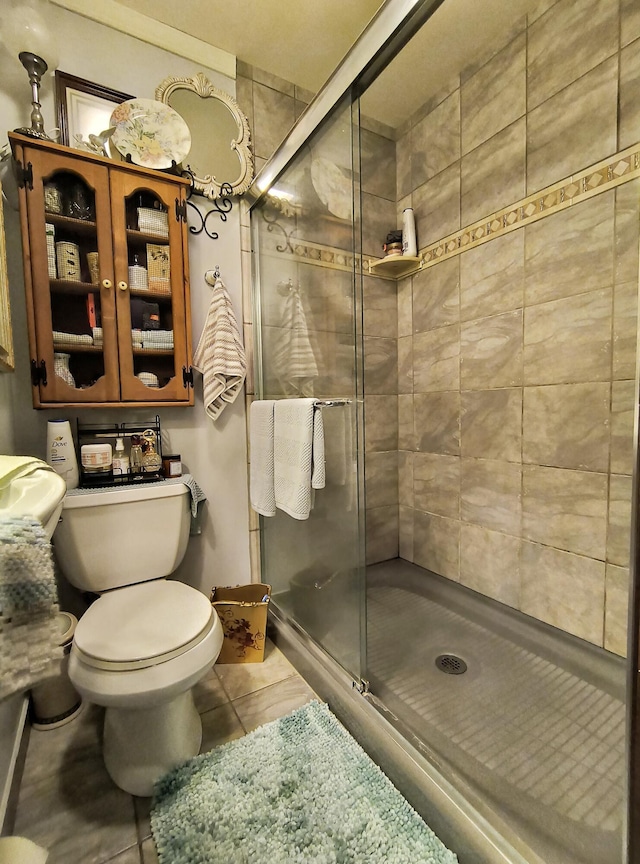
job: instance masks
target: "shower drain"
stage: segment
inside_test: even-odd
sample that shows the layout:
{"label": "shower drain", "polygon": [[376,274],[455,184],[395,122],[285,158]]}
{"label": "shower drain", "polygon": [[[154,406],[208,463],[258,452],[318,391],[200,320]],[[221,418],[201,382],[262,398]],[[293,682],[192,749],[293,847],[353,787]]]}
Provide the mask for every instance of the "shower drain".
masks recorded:
{"label": "shower drain", "polygon": [[457,656],[452,654],[443,654],[436,657],[435,664],[439,670],[448,674],[459,675],[467,671],[467,665],[464,660]]}

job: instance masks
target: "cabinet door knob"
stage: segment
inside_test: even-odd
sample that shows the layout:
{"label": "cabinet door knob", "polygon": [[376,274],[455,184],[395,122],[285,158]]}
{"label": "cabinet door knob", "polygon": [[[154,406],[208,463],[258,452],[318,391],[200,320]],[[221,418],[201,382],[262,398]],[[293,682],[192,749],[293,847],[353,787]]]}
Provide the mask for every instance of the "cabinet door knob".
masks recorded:
{"label": "cabinet door knob", "polygon": [[111,280],[109,279],[104,279],[102,282],[102,287],[106,289],[110,289],[111,288],[113,284]]}
{"label": "cabinet door knob", "polygon": [[128,287],[127,283],[123,281],[119,281],[121,282],[118,282],[118,288],[122,291],[126,291]]}

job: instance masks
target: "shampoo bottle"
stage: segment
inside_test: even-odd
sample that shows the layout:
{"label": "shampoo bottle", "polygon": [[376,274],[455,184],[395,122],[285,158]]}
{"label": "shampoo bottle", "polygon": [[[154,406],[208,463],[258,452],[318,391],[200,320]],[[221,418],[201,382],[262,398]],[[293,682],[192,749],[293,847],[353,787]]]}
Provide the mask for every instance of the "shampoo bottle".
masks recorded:
{"label": "shampoo bottle", "polygon": [[79,480],[78,464],[69,421],[65,420],[48,421],[47,428],[47,452],[46,461],[56,472],[65,479],[68,490],[77,488]]}

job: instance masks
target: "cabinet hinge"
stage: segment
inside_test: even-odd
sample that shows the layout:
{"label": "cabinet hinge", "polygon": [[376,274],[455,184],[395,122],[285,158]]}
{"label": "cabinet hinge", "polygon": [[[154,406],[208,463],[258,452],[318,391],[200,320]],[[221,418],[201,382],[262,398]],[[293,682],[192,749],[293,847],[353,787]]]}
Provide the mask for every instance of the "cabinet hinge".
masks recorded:
{"label": "cabinet hinge", "polygon": [[31,362],[31,380],[34,387],[41,385],[47,386],[47,376],[46,361],[42,360],[39,365],[36,360],[32,359]]}
{"label": "cabinet hinge", "polygon": [[189,367],[183,366],[183,386],[186,388],[194,386],[193,373],[193,367]]}
{"label": "cabinet hinge", "polygon": [[17,183],[20,188],[27,186],[31,191],[33,188],[33,170],[31,161],[27,163],[25,168],[19,160],[15,160],[14,165],[14,171]]}
{"label": "cabinet hinge", "polygon": [[176,197],[175,202],[176,221],[181,222],[179,221],[186,222],[187,220],[186,201],[181,201]]}

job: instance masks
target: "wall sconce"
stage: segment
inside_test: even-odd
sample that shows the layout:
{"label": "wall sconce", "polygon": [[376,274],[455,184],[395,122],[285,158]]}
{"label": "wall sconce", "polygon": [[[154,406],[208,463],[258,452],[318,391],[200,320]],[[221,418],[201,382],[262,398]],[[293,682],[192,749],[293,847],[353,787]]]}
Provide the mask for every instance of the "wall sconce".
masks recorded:
{"label": "wall sconce", "polygon": [[41,111],[40,92],[42,77],[48,69],[47,63],[40,55],[45,52],[53,66],[57,65],[57,53],[55,49],[55,42],[50,36],[47,18],[48,0],[23,0],[19,2],[14,1],[5,7],[1,16],[1,39],[6,49],[13,57],[17,56],[28,74],[32,95],[31,126],[18,128],[16,132],[37,138],[51,140],[44,130],[44,123]]}

